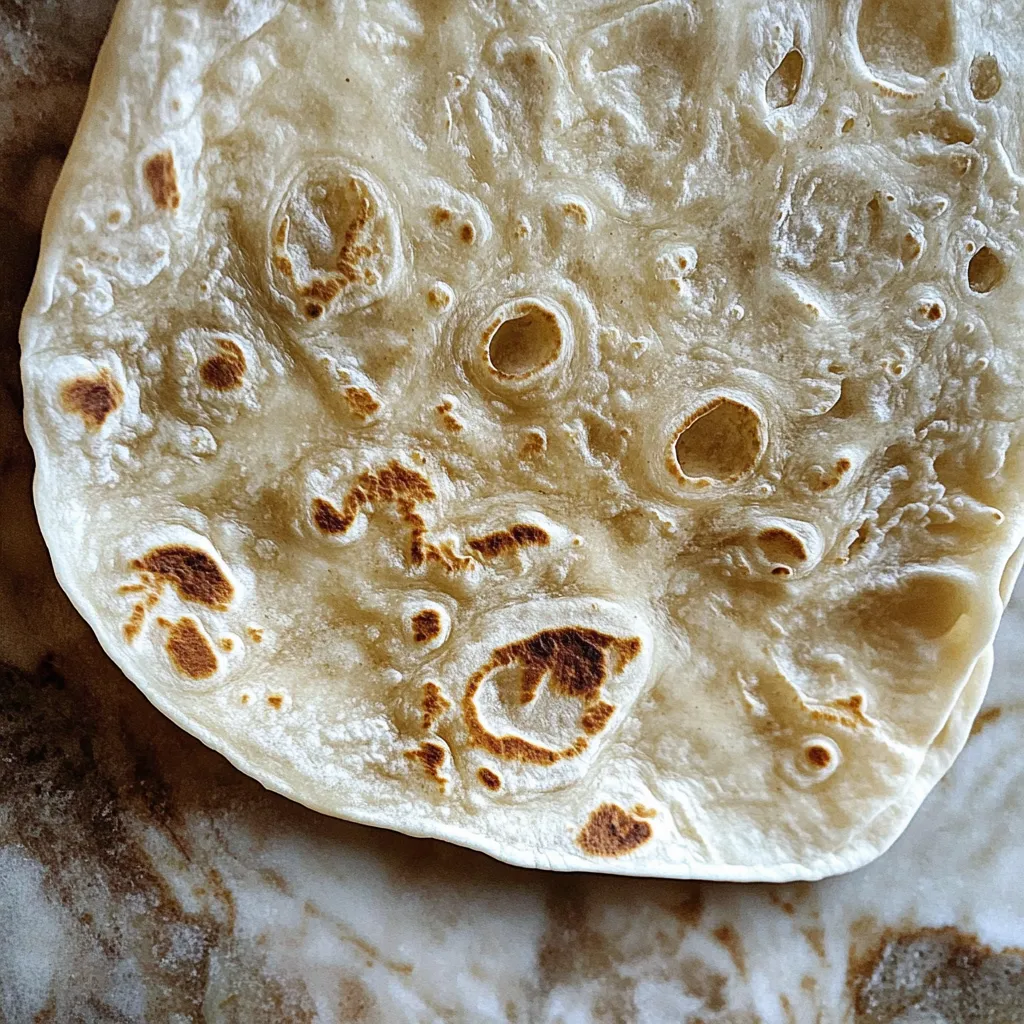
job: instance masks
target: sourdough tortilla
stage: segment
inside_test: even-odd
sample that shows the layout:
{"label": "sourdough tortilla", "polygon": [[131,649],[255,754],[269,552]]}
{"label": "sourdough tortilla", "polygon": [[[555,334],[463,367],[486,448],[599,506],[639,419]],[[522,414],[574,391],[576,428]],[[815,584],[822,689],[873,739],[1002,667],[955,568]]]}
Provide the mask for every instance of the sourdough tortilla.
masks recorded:
{"label": "sourdough tortilla", "polygon": [[560,869],[741,880],[815,878],[863,865],[889,846],[963,745],[988,680],[993,635],[1020,564],[1022,484],[1021,91],[1024,14],[948,0],[735,3],[667,0],[640,5],[214,0],[122,0],[95,75],[87,109],[52,202],[22,334],[27,428],[37,456],[36,506],[60,581],[112,657],[162,711],[269,787],[326,813],[475,847],[511,863]]}

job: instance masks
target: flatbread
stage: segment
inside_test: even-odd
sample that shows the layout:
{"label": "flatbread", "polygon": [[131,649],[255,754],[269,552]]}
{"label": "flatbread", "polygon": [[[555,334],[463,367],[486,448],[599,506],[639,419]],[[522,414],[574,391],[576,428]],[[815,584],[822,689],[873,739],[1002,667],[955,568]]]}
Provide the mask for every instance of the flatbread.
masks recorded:
{"label": "flatbread", "polygon": [[862,866],[890,845],[963,744],[989,677],[992,639],[1021,558],[1022,504],[1021,81],[1024,14],[943,0],[824,3],[472,4],[123,0],[100,59],[84,119],[53,198],[22,334],[27,428],[37,456],[36,506],[60,581],[114,660],[162,711],[269,787],[328,814],[475,847],[511,863],[560,869],[741,880],[813,878]]}

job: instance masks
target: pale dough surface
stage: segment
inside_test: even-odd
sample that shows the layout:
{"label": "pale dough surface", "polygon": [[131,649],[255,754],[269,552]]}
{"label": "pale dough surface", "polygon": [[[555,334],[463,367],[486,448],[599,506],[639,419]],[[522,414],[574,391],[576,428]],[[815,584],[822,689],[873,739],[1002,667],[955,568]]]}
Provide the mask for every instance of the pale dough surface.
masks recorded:
{"label": "pale dough surface", "polygon": [[116,662],[165,713],[270,787],[329,814],[462,843],[527,866],[740,880],[812,878],[860,866],[888,847],[963,744],[989,675],[992,639],[1016,572],[1022,535],[1020,190],[1023,15],[946,2],[550,4],[124,1],[101,56],[85,115],[47,216],[40,266],[22,326],[27,426],[38,458],[37,507],[61,582]]}

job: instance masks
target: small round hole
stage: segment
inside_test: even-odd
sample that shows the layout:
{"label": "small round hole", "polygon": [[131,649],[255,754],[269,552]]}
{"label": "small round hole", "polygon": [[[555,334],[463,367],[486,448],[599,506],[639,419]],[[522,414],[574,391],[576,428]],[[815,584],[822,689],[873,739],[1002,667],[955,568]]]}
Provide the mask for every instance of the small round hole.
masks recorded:
{"label": "small round hole", "polygon": [[968,265],[968,284],[972,291],[982,294],[989,292],[1000,284],[1005,277],[1005,268],[1000,257],[986,245],[974,254]]}
{"label": "small round hole", "polygon": [[556,360],[560,352],[562,344],[562,332],[555,314],[538,306],[531,306],[500,324],[491,336],[487,348],[487,354],[491,367],[501,376],[512,378],[524,378],[536,373]]}
{"label": "small round hole", "polygon": [[677,436],[674,445],[675,460],[683,476],[690,479],[710,478],[715,480],[733,482],[755,466],[762,447],[761,423],[758,414],[748,406],[729,398],[719,397],[705,404],[690,416]]}

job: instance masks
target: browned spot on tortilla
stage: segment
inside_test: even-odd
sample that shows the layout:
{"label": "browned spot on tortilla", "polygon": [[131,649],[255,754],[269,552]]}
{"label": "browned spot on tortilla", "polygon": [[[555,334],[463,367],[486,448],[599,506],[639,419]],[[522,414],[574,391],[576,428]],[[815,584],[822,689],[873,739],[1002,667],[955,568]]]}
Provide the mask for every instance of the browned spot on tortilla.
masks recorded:
{"label": "browned spot on tortilla", "polygon": [[421,704],[422,708],[422,720],[423,728],[427,730],[431,729],[440,716],[451,706],[450,701],[445,697],[436,683],[431,680],[424,684]]}
{"label": "browned spot on tortilla", "polygon": [[242,694],[240,700],[242,704],[246,704],[249,702],[250,698],[249,694]]}
{"label": "browned spot on tortilla", "polygon": [[459,432],[463,430],[463,424],[452,414],[453,406],[451,402],[446,400],[436,406],[435,410],[439,415],[445,428],[452,432]]}
{"label": "browned spot on tortilla", "polygon": [[113,378],[107,369],[102,369],[97,376],[77,378],[64,384],[61,389],[61,403],[65,411],[80,416],[88,429],[95,430],[102,426],[108,416],[120,406],[124,396],[122,388]]}
{"label": "browned spot on tortilla", "polygon": [[726,1008],[727,1001],[725,994],[728,983],[727,975],[711,970],[706,963],[695,957],[686,957],[678,963],[678,974],[687,994],[701,1001],[703,1009],[717,1016],[713,1018],[689,1015],[685,1019],[687,1024],[711,1024],[711,1020],[730,1021],[730,1024],[760,1024],[760,1018],[745,1015],[739,1016],[718,1017],[717,1012]]}
{"label": "browned spot on tortilla", "polygon": [[588,854],[605,857],[615,857],[630,853],[649,840],[654,832],[651,826],[646,820],[634,818],[616,804],[606,803],[592,811],[586,824],[577,835],[576,842]]}
{"label": "browned spot on tortilla", "polygon": [[345,388],[343,392],[344,397],[354,415],[360,419],[367,419],[381,408],[381,404],[366,388],[351,386]]}
{"label": "browned spot on tortilla", "polygon": [[[367,259],[380,252],[380,247],[366,236],[375,208],[369,190],[355,178],[350,178],[346,187],[354,198],[354,209],[340,244],[334,270],[312,277],[309,282],[296,289],[298,299],[313,300],[304,305],[305,314],[312,319],[321,316],[329,304],[348,287],[356,283],[375,284],[379,277],[362,263]],[[286,254],[291,220],[284,215],[273,236],[274,251],[272,255],[275,267],[295,285],[294,263]]]}
{"label": "browned spot on tortilla", "polygon": [[595,735],[604,729],[615,710],[615,706],[604,701],[600,701],[586,710],[581,719],[581,725],[586,735]]}
{"label": "browned spot on tortilla", "polygon": [[786,994],[779,994],[780,1007],[784,1013],[785,1024],[798,1024],[797,1018],[793,1010],[791,1002]]}
{"label": "browned spot on tortilla", "polygon": [[851,953],[846,979],[858,1024],[892,1024],[909,1019],[954,1021],[960,1024],[980,1024],[987,1021],[1016,1024],[1024,1019],[1024,949],[1012,947],[997,951],[970,935],[952,927],[884,931],[866,955]]}
{"label": "browned spot on tortilla", "polygon": [[449,294],[444,290],[437,288],[430,288],[427,293],[427,299],[430,305],[437,309],[444,309],[449,305],[451,300]]}
{"label": "browned spot on tortilla", "polygon": [[267,697],[267,703],[275,709],[280,709],[283,705],[284,699],[282,695],[273,694]]}
{"label": "browned spot on tortilla", "polygon": [[529,546],[547,547],[551,541],[548,533],[538,526],[527,524],[516,524],[505,530],[496,531],[479,538],[468,538],[467,543],[472,550],[486,559],[493,559],[505,553]]}
{"label": "browned spot on tortilla", "polygon": [[263,639],[263,633],[262,629],[252,626],[248,626],[246,631],[250,638],[255,643],[261,643]]}
{"label": "browned spot on tortilla", "polygon": [[451,221],[453,215],[452,211],[442,207],[436,207],[433,212],[433,221],[436,226],[440,226]]}
{"label": "browned spot on tortilla", "polygon": [[713,935],[715,939],[725,947],[741,976],[746,977],[746,966],[744,949],[739,935],[731,925],[723,924],[714,930]]}
{"label": "browned spot on tortilla", "polygon": [[436,638],[441,634],[442,628],[441,614],[435,609],[427,608],[420,611],[413,615],[411,620],[414,642],[419,643],[428,642]]}
{"label": "browned spot on tortilla", "polygon": [[492,791],[497,791],[501,786],[501,778],[495,773],[486,767],[482,767],[478,769],[477,775],[480,782],[488,789]]}
{"label": "browned spot on tortilla", "polygon": [[184,545],[167,545],[152,550],[140,559],[134,560],[130,565],[137,571],[148,571],[161,583],[170,583],[183,599],[203,604],[217,610],[225,610],[234,596],[234,588],[213,558],[204,551]]}
{"label": "browned spot on tortilla", "polygon": [[769,898],[772,903],[782,909],[784,913],[791,916],[796,913],[796,907],[790,902],[785,900],[774,891],[768,891]]}
{"label": "browned spot on tortilla", "polygon": [[589,213],[585,206],[576,202],[568,202],[563,205],[563,212],[567,219],[575,220],[580,225],[585,227],[589,225],[590,219]]}
{"label": "browned spot on tortilla", "polygon": [[801,932],[817,956],[822,960],[827,962],[825,942],[825,932],[823,928],[819,926],[801,927]]}
{"label": "browned spot on tortilla", "polygon": [[467,222],[462,225],[460,232],[460,237],[463,242],[467,244],[472,244],[475,239],[475,230],[472,224]]}
{"label": "browned spot on tortilla", "polygon": [[547,443],[544,434],[536,430],[529,430],[524,433],[524,438],[520,447],[519,456],[522,459],[531,459],[543,453],[547,447]]}
{"label": "browned spot on tortilla", "polygon": [[875,722],[864,713],[864,696],[858,692],[846,698],[838,698],[820,705],[806,705],[812,718],[827,721],[853,729],[863,726],[869,728],[874,727]]}
{"label": "browned spot on tortilla", "polygon": [[631,810],[631,813],[638,817],[651,819],[657,816],[657,811],[642,804],[636,803]]}
{"label": "browned spot on tortilla", "polygon": [[360,511],[367,505],[395,504],[401,518],[411,529],[409,557],[413,567],[432,562],[439,564],[449,573],[473,568],[473,559],[456,554],[449,543],[434,544],[426,540],[426,523],[416,510],[418,502],[435,500],[436,495],[428,480],[416,471],[408,469],[396,460],[392,460],[379,470],[367,470],[360,475],[347,494],[340,510],[329,501],[317,497],[312,503],[312,517],[319,531],[329,535],[343,535],[351,527]]}
{"label": "browned spot on tortilla", "polygon": [[999,707],[992,707],[979,713],[971,727],[970,736],[974,736],[978,734],[989,724],[999,719],[1003,710]]}
{"label": "browned spot on tortilla", "polygon": [[830,764],[832,757],[830,751],[826,747],[819,745],[811,745],[805,749],[805,755],[810,763],[814,766],[820,768],[825,768]]}
{"label": "browned spot on tortilla", "polygon": [[216,673],[218,664],[214,650],[195,619],[184,616],[171,626],[166,646],[169,656],[179,672],[197,680],[207,679]]}
{"label": "browned spot on tortilla", "polygon": [[428,741],[422,741],[417,749],[405,751],[405,756],[411,760],[416,760],[421,764],[426,774],[437,782],[443,792],[448,780],[440,775],[440,770],[446,759],[446,753],[444,748],[438,744]]}
{"label": "browned spot on tortilla", "polygon": [[164,151],[153,156],[144,164],[143,173],[155,205],[160,209],[177,210],[180,204],[180,195],[173,155],[170,151]]}
{"label": "browned spot on tortilla", "polygon": [[578,756],[587,746],[587,739],[581,735],[569,746],[559,751],[538,745],[515,735],[496,736],[484,727],[476,708],[475,695],[489,674],[495,670],[516,664],[521,666],[520,703],[526,704],[532,701],[542,680],[548,676],[550,690],[557,695],[580,700],[588,711],[599,700],[601,688],[609,673],[608,653],[615,654],[615,666],[610,670],[618,675],[641,651],[641,640],[636,637],[623,639],[582,627],[570,626],[544,631],[496,649],[486,663],[470,677],[462,702],[462,709],[472,745],[486,749],[499,758],[549,766],[560,759]]}
{"label": "browned spot on tortilla", "polygon": [[123,632],[125,639],[129,644],[132,643],[139,633],[145,620],[146,609],[144,604],[140,603],[136,603],[133,608],[129,621],[123,626]]}
{"label": "browned spot on tortilla", "polygon": [[704,908],[704,902],[700,883],[692,882],[682,884],[686,887],[682,891],[682,898],[667,908],[670,913],[686,928],[696,927],[700,922]]}
{"label": "browned spot on tortilla", "polygon": [[232,638],[226,636],[219,639],[218,643],[222,650],[226,652],[233,650],[234,642]]}
{"label": "browned spot on tortilla", "polygon": [[205,384],[218,390],[224,391],[236,389],[242,385],[246,368],[246,362],[243,351],[233,340],[219,337],[216,342],[223,352],[205,360],[200,366],[200,377]]}
{"label": "browned spot on tortilla", "polygon": [[302,297],[319,301],[328,305],[342,290],[342,285],[335,279],[314,278],[301,292]]}

